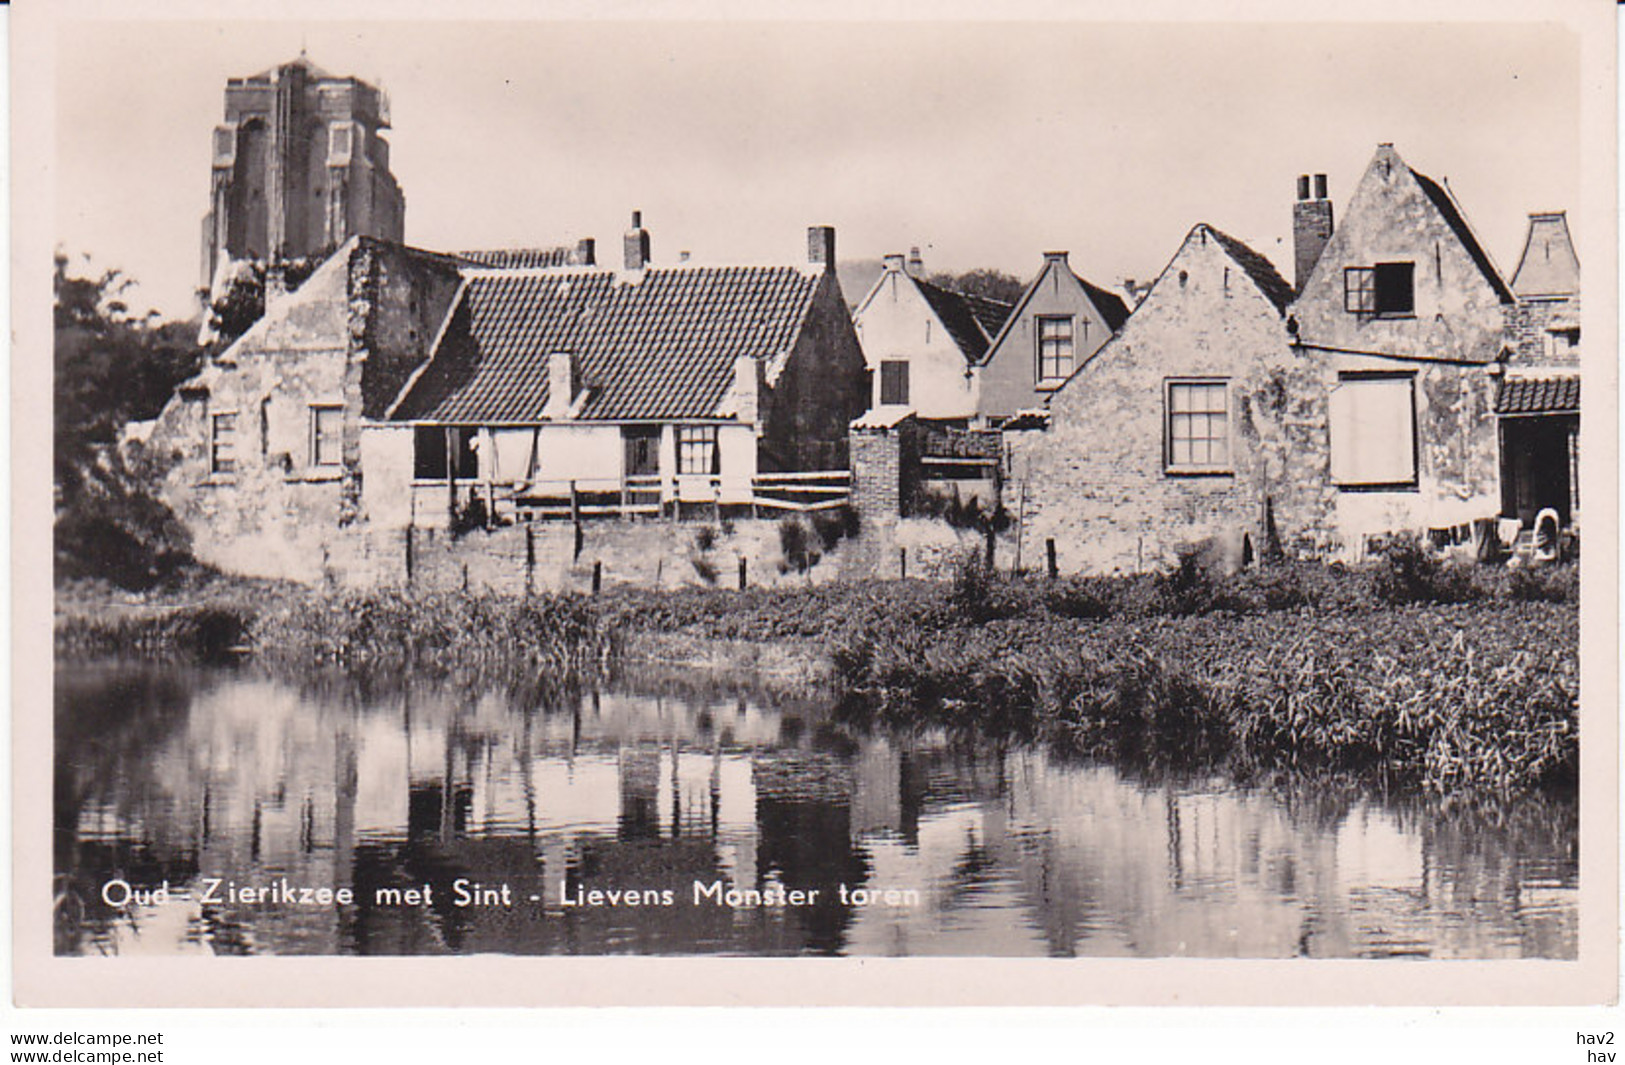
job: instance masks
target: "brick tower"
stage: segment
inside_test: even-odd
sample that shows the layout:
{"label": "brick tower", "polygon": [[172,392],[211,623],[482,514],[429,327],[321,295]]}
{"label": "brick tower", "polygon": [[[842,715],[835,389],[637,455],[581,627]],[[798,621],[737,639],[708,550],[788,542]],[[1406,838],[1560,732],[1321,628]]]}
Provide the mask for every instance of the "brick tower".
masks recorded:
{"label": "brick tower", "polygon": [[355,78],[331,76],[317,68],[302,53],[297,59],[250,77],[229,79],[225,93],[225,121],[214,130],[210,212],[203,219],[202,286],[208,289],[223,261],[288,259],[324,251],[357,234],[399,241],[403,238],[404,197],[389,167],[389,145],[381,133],[389,128],[388,99],[379,89]]}

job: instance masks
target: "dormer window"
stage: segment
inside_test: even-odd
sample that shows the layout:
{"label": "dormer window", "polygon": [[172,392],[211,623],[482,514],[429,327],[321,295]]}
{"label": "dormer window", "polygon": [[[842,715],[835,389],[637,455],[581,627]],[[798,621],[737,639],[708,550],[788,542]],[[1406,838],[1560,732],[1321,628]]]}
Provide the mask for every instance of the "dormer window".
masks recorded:
{"label": "dormer window", "polygon": [[1414,263],[1410,262],[1377,263],[1371,267],[1349,267],[1345,269],[1345,310],[1358,315],[1402,317],[1414,315]]}

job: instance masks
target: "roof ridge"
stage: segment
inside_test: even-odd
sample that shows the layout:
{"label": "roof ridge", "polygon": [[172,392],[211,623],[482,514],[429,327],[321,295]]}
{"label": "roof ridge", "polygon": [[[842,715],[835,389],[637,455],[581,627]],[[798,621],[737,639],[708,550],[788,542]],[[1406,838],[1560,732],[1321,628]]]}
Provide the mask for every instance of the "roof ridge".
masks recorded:
{"label": "roof ridge", "polygon": [[1229,256],[1238,263],[1261,291],[1279,311],[1284,311],[1294,298],[1293,289],[1269,260],[1244,242],[1207,223],[1199,223],[1212,234]]}

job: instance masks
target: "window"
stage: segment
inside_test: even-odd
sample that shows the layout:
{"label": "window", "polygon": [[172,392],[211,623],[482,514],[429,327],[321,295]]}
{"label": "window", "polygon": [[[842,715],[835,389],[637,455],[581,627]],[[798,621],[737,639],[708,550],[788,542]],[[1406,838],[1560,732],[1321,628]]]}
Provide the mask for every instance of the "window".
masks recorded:
{"label": "window", "polygon": [[1413,376],[1408,374],[1343,374],[1331,393],[1329,404],[1331,456],[1331,472],[1334,483],[1346,488],[1415,486],[1417,478],[1417,454]]}
{"label": "window", "polygon": [[[450,427],[438,425],[421,425],[416,427],[414,435],[414,478],[428,480],[442,480],[447,478],[449,472],[457,478],[472,479],[478,477],[478,457],[473,445],[478,430],[471,427]],[[453,468],[448,472],[448,456],[454,456]]]}
{"label": "window", "polygon": [[1227,381],[1203,381],[1169,381],[1166,394],[1166,464],[1169,472],[1194,472],[1205,473],[1230,472],[1230,437]]}
{"label": "window", "polygon": [[311,466],[335,466],[341,464],[342,454],[341,448],[342,406],[313,405],[310,409],[311,417]]}
{"label": "window", "polygon": [[1041,317],[1037,319],[1038,365],[1038,378],[1040,382],[1054,382],[1063,380],[1072,374],[1074,365],[1073,322],[1071,317]]}
{"label": "window", "polygon": [[679,426],[676,431],[678,474],[716,474],[720,472],[716,426]]}
{"label": "window", "polygon": [[909,362],[902,360],[886,360],[881,362],[880,404],[885,405],[906,405],[909,401]]}
{"label": "window", "polygon": [[1410,262],[1377,263],[1374,267],[1350,267],[1345,269],[1345,310],[1351,313],[1382,316],[1403,316],[1414,314],[1414,264]]}
{"label": "window", "polygon": [[211,416],[210,469],[211,474],[233,474],[236,469],[236,442],[237,412],[217,412]]}
{"label": "window", "polygon": [[1579,329],[1554,328],[1545,333],[1544,354],[1548,360],[1560,361],[1576,357],[1579,344]]}

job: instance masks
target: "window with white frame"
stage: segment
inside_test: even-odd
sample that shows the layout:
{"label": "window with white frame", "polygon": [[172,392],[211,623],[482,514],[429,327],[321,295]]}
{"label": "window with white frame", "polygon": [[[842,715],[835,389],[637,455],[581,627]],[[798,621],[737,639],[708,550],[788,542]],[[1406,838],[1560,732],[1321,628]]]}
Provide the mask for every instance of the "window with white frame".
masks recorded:
{"label": "window with white frame", "polygon": [[1167,471],[1171,473],[1222,473],[1231,471],[1231,439],[1227,380],[1221,379],[1171,380],[1166,385],[1165,453]]}
{"label": "window with white frame", "polygon": [[314,466],[336,466],[341,464],[342,407],[337,405],[311,405],[310,410],[310,463]]}
{"label": "window with white frame", "polygon": [[1037,358],[1038,378],[1040,382],[1052,383],[1065,380],[1073,372],[1075,360],[1074,331],[1074,320],[1070,317],[1046,317],[1037,318]]}
{"label": "window with white frame", "polygon": [[715,474],[720,473],[718,445],[718,428],[713,425],[679,426],[676,431],[678,474]]}
{"label": "window with white frame", "polygon": [[210,424],[210,463],[209,468],[211,474],[232,474],[236,472],[236,451],[237,411],[222,411],[211,414]]}
{"label": "window with white frame", "polygon": [[1417,481],[1417,450],[1414,375],[1407,373],[1342,373],[1329,398],[1331,472],[1334,483],[1345,488],[1400,487],[1414,486]]}

